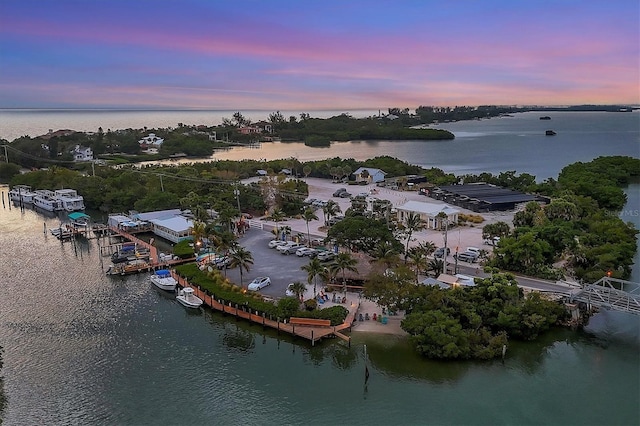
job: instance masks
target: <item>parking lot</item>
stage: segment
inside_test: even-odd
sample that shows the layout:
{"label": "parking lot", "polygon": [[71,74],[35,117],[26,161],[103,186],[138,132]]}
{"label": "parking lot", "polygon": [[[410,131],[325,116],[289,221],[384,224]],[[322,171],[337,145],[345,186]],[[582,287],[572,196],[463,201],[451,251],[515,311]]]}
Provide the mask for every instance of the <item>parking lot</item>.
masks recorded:
{"label": "parking lot", "polygon": [[[300,268],[310,262],[308,257],[299,257],[294,254],[286,255],[280,254],[277,250],[268,247],[268,242],[274,238],[272,233],[257,229],[249,229],[239,241],[241,245],[251,252],[254,262],[251,266],[249,272],[243,271],[243,283],[245,287],[255,278],[261,276],[269,276],[272,284],[262,289],[260,293],[264,295],[279,298],[284,296],[287,285],[292,282],[297,281],[307,284],[307,273]],[[240,284],[240,276],[238,268],[226,269],[228,278],[235,283]]]}

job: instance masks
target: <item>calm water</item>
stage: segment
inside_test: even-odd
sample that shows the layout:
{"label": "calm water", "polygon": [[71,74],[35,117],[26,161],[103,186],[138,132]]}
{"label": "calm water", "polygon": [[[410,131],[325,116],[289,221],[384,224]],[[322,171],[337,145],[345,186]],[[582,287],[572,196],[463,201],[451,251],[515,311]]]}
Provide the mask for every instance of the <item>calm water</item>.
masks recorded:
{"label": "calm water", "polygon": [[[4,417],[6,425],[101,424],[355,424],[360,425],[421,424],[639,424],[640,343],[634,334],[639,318],[607,313],[594,318],[591,326],[596,335],[561,330],[534,344],[512,344],[506,362],[432,362],[419,359],[401,338],[355,335],[351,349],[332,339],[314,347],[208,311],[192,314],[149,284],[147,274],[113,278],[104,276],[95,240],[78,244],[62,243],[43,232],[44,226],[57,227],[59,219],[6,207],[0,210],[0,343],[5,349],[5,390],[10,402]],[[363,345],[368,345],[371,378],[365,388]]]}
{"label": "calm water", "polygon": [[[337,156],[362,160],[376,156],[389,155],[423,167],[437,167],[449,172],[458,174],[487,172],[496,173],[510,170],[535,175],[539,181],[549,178],[555,178],[565,165],[578,161],[589,161],[599,156],[616,155],[640,156],[640,111],[630,113],[576,112],[553,112],[548,114],[552,119],[548,121],[539,121],[540,113],[532,112],[487,120],[447,123],[436,127],[451,130],[457,137],[452,141],[367,141],[335,142],[328,148],[311,148],[299,143],[264,143],[260,149],[238,148],[213,154],[212,159],[274,159],[296,157],[301,161],[320,160]],[[233,111],[130,111],[0,110],[0,138],[11,140],[22,135],[34,136],[46,133],[50,129],[69,129],[96,132],[99,126],[105,129],[175,127],[179,123],[216,125],[221,123],[223,117],[231,118]],[[269,111],[250,111],[242,114],[255,121],[268,118]],[[342,111],[316,111],[311,116],[325,118],[338,114]],[[374,110],[351,111],[353,117],[364,117],[377,114]],[[546,129],[556,130],[557,136],[544,136]],[[282,113],[286,117],[299,113],[286,111]]]}

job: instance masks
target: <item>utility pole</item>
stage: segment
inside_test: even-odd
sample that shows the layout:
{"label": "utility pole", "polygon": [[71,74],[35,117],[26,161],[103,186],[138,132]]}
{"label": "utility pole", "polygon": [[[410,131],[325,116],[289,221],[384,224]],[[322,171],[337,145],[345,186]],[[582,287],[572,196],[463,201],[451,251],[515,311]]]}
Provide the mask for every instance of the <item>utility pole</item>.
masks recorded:
{"label": "utility pole", "polygon": [[233,192],[236,197],[237,201],[237,205],[239,213],[240,217],[241,215],[240,198],[239,199],[240,193],[240,191],[237,187]]}
{"label": "utility pole", "polygon": [[5,162],[8,163],[7,145],[6,144],[2,146],[4,146],[5,159]]}
{"label": "utility pole", "polygon": [[444,243],[443,264],[443,273],[446,274],[447,272],[447,258],[448,252],[447,254],[448,246],[447,248],[448,232],[448,219],[449,218],[445,217],[441,220],[443,220],[445,225]]}

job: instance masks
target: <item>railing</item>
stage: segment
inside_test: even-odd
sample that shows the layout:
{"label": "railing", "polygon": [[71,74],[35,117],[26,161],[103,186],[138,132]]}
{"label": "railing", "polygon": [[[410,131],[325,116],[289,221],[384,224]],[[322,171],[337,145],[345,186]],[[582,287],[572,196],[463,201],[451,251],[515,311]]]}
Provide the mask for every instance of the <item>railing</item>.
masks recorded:
{"label": "railing", "polygon": [[573,292],[569,299],[573,302],[582,302],[591,305],[608,309],[640,315],[640,284],[614,278],[604,277],[595,283],[586,285],[580,290]]}

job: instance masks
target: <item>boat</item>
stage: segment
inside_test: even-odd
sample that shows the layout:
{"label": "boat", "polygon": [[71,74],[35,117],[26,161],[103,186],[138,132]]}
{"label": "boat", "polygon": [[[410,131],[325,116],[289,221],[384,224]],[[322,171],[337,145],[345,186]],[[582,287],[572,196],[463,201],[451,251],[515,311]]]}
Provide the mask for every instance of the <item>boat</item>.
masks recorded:
{"label": "boat", "polygon": [[106,272],[107,275],[126,275],[136,273],[143,271],[147,271],[151,270],[151,265],[145,261],[140,259],[130,260],[125,263],[120,263],[114,264],[109,267]]}
{"label": "boat", "polygon": [[10,200],[17,203],[28,204],[33,204],[33,198],[35,194],[31,189],[31,187],[27,185],[15,185],[8,193]]}
{"label": "boat", "polygon": [[180,290],[176,299],[179,303],[186,307],[191,308],[199,308],[204,302],[194,294],[194,290],[189,287],[183,288],[185,289]]}
{"label": "boat", "polygon": [[542,116],[538,119],[543,120],[551,120],[551,117],[547,116]]}
{"label": "boat", "polygon": [[160,289],[168,291],[175,291],[177,282],[171,275],[170,270],[162,269],[157,271],[151,275],[150,279],[153,284]]}
{"label": "boat", "polygon": [[44,210],[49,211],[58,211],[62,210],[62,205],[60,201],[55,198],[55,193],[51,191],[47,190],[36,190],[33,197],[33,205]]}
{"label": "boat", "polygon": [[54,198],[58,200],[61,204],[61,209],[69,212],[80,211],[85,210],[85,207],[83,197],[77,194],[77,191],[72,189],[61,189],[54,192]]}
{"label": "boat", "polygon": [[552,130],[546,130],[545,135],[547,136],[551,136],[556,135],[556,132]]}
{"label": "boat", "polygon": [[75,212],[73,213],[69,213],[68,216],[69,220],[70,218],[71,225],[75,227],[76,228],[85,228],[89,226],[91,217],[81,212]]}
{"label": "boat", "polygon": [[51,234],[60,240],[67,240],[72,238],[76,235],[73,229],[70,229],[68,225],[65,225],[58,228],[51,228],[50,230]]}

